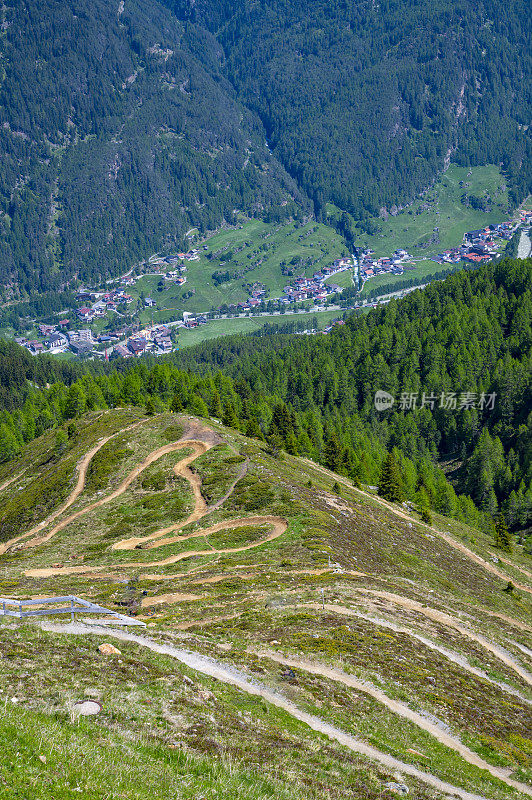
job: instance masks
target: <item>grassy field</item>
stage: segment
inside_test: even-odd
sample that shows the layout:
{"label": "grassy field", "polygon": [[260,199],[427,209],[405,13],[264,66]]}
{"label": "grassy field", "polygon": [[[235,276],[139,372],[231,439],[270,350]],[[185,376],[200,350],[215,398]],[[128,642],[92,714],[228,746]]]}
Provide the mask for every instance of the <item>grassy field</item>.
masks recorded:
{"label": "grassy field", "polygon": [[[395,217],[390,216],[385,220],[378,218],[371,220],[379,229],[378,233],[370,235],[361,230],[357,231],[356,242],[359,247],[368,247],[374,250],[378,257],[391,255],[398,248],[406,249],[414,258],[416,266],[415,272],[407,272],[402,276],[378,276],[367,283],[365,288],[370,289],[400,281],[412,276],[422,278],[431,276],[445,267],[430,260],[432,256],[444,250],[461,244],[464,232],[504,221],[508,218],[508,195],[504,179],[498,167],[491,165],[469,169],[451,165],[447,171],[425,195]],[[489,199],[490,211],[476,210],[463,204],[460,198],[465,195]],[[428,243],[434,233],[439,237],[439,241]]]}
{"label": "grassy field", "polygon": [[309,327],[313,326],[315,317],[317,321],[319,329],[323,329],[334,319],[342,314],[338,311],[326,311],[324,312],[314,312],[310,314],[287,314],[269,317],[257,317],[235,318],[212,320],[206,324],[194,329],[180,328],[179,339],[179,348],[183,349],[210,339],[240,333],[249,333],[260,329],[269,324],[276,324],[283,325],[295,321],[300,322],[304,320]]}
{"label": "grassy field", "polygon": [[[489,224],[504,221],[508,216],[508,195],[504,180],[498,167],[492,166],[465,168],[451,165],[447,171],[425,195],[395,217],[390,216],[385,220],[377,218],[373,221],[381,228],[381,232],[371,236],[362,232],[357,236],[357,245],[371,247],[379,257],[389,255],[397,248],[403,248],[416,257],[429,256],[461,243],[463,235],[466,231],[479,228]],[[485,212],[465,206],[460,200],[464,194],[490,198],[491,211]],[[423,248],[415,247],[428,240],[438,227],[440,242]]]}
{"label": "grassy field", "polygon": [[[187,263],[187,283],[182,287],[171,286],[162,292],[157,292],[158,276],[146,276],[139,281],[131,291],[132,296],[140,296],[141,292],[154,298],[160,307],[178,311],[206,311],[224,304],[241,302],[249,296],[243,284],[261,281],[267,288],[271,297],[279,297],[289,279],[281,273],[281,262],[288,264],[294,259],[298,259],[298,271],[309,275],[347,252],[343,239],[331,227],[313,222],[303,225],[297,222],[275,225],[256,220],[244,224],[238,228],[220,232],[200,245],[200,260]],[[215,286],[212,275],[216,271],[238,271],[250,269],[244,275]],[[183,295],[194,288],[195,295],[183,301]],[[151,313],[144,312],[145,320],[151,319]]]}

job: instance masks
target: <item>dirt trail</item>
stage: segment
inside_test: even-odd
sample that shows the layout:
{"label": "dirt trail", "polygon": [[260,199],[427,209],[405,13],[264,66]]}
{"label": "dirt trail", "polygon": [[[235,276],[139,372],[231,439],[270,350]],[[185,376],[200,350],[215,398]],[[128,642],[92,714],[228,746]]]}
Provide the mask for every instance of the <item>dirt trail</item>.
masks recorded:
{"label": "dirt trail", "polygon": [[[85,486],[88,468],[92,458],[110,439],[141,424],[142,420],[103,439],[84,456],[78,467],[78,477],[76,485],[66,501],[55,511],[31,530],[0,547],[0,555],[14,544],[33,535],[34,539],[24,542],[24,547],[33,547],[49,541],[54,535],[77,519],[112,501],[123,494],[140,474],[161,457],[181,449],[191,448],[193,452],[182,459],[173,468],[175,474],[184,478],[191,486],[194,498],[194,508],[189,517],[182,522],[167,527],[145,537],[135,537],[115,543],[111,549],[118,550],[131,550],[142,544],[150,543],[147,547],[158,547],[184,541],[193,538],[207,537],[220,531],[245,526],[271,525],[272,530],[268,535],[255,542],[238,547],[183,552],[154,562],[134,562],[97,566],[82,565],[78,566],[34,569],[24,572],[27,577],[49,577],[72,574],[90,574],[112,569],[139,568],[148,568],[172,564],[187,558],[207,555],[220,555],[246,551],[278,538],[286,531],[288,525],[284,518],[270,515],[239,518],[220,522],[210,527],[182,536],[167,536],[189,524],[199,521],[221,505],[230,495],[248,467],[247,459],[224,497],[209,508],[201,492],[201,479],[190,467],[191,463],[221,440],[214,431],[191,418],[181,439],[152,451],[145,459],[122,480],[118,487],[108,495],[69,515],[43,535],[35,536],[71,506],[81,494]],[[156,598],[149,599],[158,602]]]}
{"label": "dirt trail", "polygon": [[[320,465],[308,459],[302,459],[314,469],[342,483],[352,490],[361,494],[382,506],[401,518],[425,528],[442,539],[452,547],[460,552],[472,561],[494,575],[505,581],[512,581],[515,587],[525,592],[532,594],[532,586],[515,583],[511,576],[503,572],[448,534],[435,528],[421,521],[380,497],[368,493],[361,489],[357,489],[348,479],[336,475]],[[508,564],[525,575],[532,576],[529,571],[507,560]],[[506,560],[499,557],[499,560]]]}
{"label": "dirt trail", "polygon": [[[452,785],[427,772],[382,752],[325,721],[315,715],[307,713],[282,695],[258,683],[252,682],[242,673],[210,658],[164,644],[160,644],[146,637],[137,636],[128,632],[79,624],[69,625],[56,625],[45,623],[41,627],[54,633],[105,635],[124,641],[130,641],[158,653],[172,657],[194,670],[236,687],[250,695],[261,697],[267,702],[283,710],[315,731],[323,734],[354,752],[379,763],[388,770],[397,771],[415,778],[445,794],[458,797],[464,800],[487,800],[486,797]],[[523,792],[532,796],[531,787],[524,787]]]}
{"label": "dirt trail", "polygon": [[170,593],[151,597],[144,597],[141,602],[141,607],[146,608],[158,605],[170,603],[185,602],[200,600],[203,598],[197,595],[182,593]]}
{"label": "dirt trail", "polygon": [[521,621],[503,614],[503,613],[491,611],[483,607],[476,607],[476,610],[485,614],[499,619],[506,622],[511,625],[521,630],[526,631],[532,633],[532,627],[526,624]]}
{"label": "dirt trail", "polygon": [[147,420],[141,420],[102,439],[90,450],[85,455],[78,464],[78,478],[75,487],[62,505],[61,505],[45,519],[28,531],[0,545],[0,555],[4,554],[9,548],[18,542],[28,538],[34,535],[45,528],[72,505],[81,494],[85,486],[87,471],[92,459],[102,447],[112,439],[122,434],[135,428]]}
{"label": "dirt trail", "polygon": [[300,607],[309,608],[319,611],[323,609],[329,613],[354,617],[365,620],[378,627],[383,627],[394,632],[406,634],[410,637],[419,641],[428,648],[437,652],[469,673],[493,684],[505,692],[517,697],[527,704],[532,705],[532,701],[522,695],[518,690],[507,684],[494,679],[481,670],[471,665],[465,657],[458,653],[442,646],[423,636],[410,628],[397,624],[385,619],[364,614],[347,607],[330,604],[310,603],[302,603]]}
{"label": "dirt trail", "polygon": [[158,451],[154,451],[148,458],[155,456],[150,463],[172,451],[185,448],[192,448],[192,454],[184,458],[173,467],[174,474],[182,477],[189,482],[193,492],[194,500],[194,508],[188,518],[178,524],[174,524],[145,537],[132,537],[113,544],[111,550],[132,550],[140,545],[179,529],[202,518],[207,513],[207,507],[201,492],[201,481],[198,475],[189,468],[190,464],[209,449],[208,445],[202,442],[186,440],[166,446],[165,451],[157,455]]}
{"label": "dirt trail", "polygon": [[[131,550],[142,544],[150,543],[147,547],[158,547],[186,541],[192,538],[202,538],[221,531],[240,527],[269,525],[272,529],[268,535],[255,542],[237,547],[184,552],[153,562],[128,562],[98,566],[83,565],[68,567],[39,568],[25,571],[27,577],[45,578],[59,575],[80,574],[90,574],[112,569],[149,568],[164,566],[197,556],[226,554],[242,552],[258,547],[279,537],[286,531],[288,524],[284,518],[272,515],[244,517],[227,520],[183,536],[166,536],[188,525],[202,519],[225,501],[247,469],[247,461],[224,497],[212,506],[208,508],[201,492],[201,481],[198,475],[190,469],[190,464],[218,442],[218,437],[210,430],[191,421],[187,434],[194,433],[202,438],[195,439],[182,437],[179,441],[162,446],[151,453],[133,470],[127,475],[113,492],[68,516],[42,536],[36,537],[25,544],[26,548],[47,542],[58,532],[77,519],[108,503],[123,494],[137,477],[148,467],[163,456],[181,449],[191,448],[193,452],[182,459],[173,468],[175,474],[184,477],[191,486],[194,497],[194,508],[188,518],[182,522],[167,527],[145,537],[134,537],[115,543],[112,550]],[[112,437],[108,437],[86,454],[81,463],[76,487],[64,504],[38,526],[17,539],[26,538],[45,527],[74,502],[84,489],[90,459]]]}
{"label": "dirt trail", "polygon": [[441,743],[458,753],[467,762],[481,769],[486,770],[494,777],[532,797],[532,788],[514,780],[508,777],[512,770],[493,766],[463,744],[459,738],[448,733],[439,726],[422,715],[414,711],[405,703],[395,700],[370,683],[359,680],[347,673],[330,667],[303,659],[291,658],[278,653],[267,650],[261,651],[249,651],[260,657],[264,657],[288,667],[300,669],[315,675],[327,678],[370,696],[394,713],[408,720],[429,734]]}
{"label": "dirt trail", "polygon": [[[147,468],[157,460],[166,455],[177,450],[189,447],[193,447],[196,452],[196,458],[209,448],[202,442],[187,441],[183,442],[178,442],[163,446],[154,451],[147,456],[142,463],[133,470],[128,475],[111,494],[94,502],[74,513],[70,515],[59,523],[43,536],[37,537],[26,543],[24,547],[33,547],[44,543],[48,541],[58,532],[63,529],[77,519],[112,501],[124,493],[138,476]],[[80,490],[81,493],[83,485]]]}
{"label": "dirt trail", "polygon": [[385,591],[368,589],[357,587],[356,591],[385,599],[408,610],[416,612],[447,627],[452,628],[471,640],[479,644],[515,672],[528,684],[532,687],[532,675],[515,661],[510,654],[481,635],[476,633],[465,626],[453,617],[436,609],[431,608],[409,598]]}
{"label": "dirt trail", "polygon": [[[232,548],[203,550],[196,551],[192,550],[173,555],[159,561],[147,562],[137,561],[98,566],[80,565],[80,566],[32,569],[24,572],[27,577],[41,578],[72,574],[88,574],[99,571],[112,569],[147,568],[158,567],[176,563],[184,559],[200,556],[236,553],[256,548],[277,538],[285,532],[288,526],[286,520],[280,517],[270,516],[246,517],[221,522],[194,535],[206,536],[219,531],[244,526],[261,526],[265,524],[271,524],[273,528],[271,533],[259,540],[250,544]],[[191,537],[181,537],[182,540]],[[175,538],[179,541],[180,537]]]}
{"label": "dirt trail", "polygon": [[20,478],[26,471],[26,469],[21,472],[10,478],[0,485],[0,492],[3,491]]}

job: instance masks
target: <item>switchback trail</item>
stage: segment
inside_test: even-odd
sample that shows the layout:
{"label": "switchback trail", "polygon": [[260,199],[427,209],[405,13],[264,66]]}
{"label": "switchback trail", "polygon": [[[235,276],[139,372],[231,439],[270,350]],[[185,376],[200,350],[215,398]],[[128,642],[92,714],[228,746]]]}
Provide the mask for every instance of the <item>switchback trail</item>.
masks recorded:
{"label": "switchback trail", "polygon": [[244,526],[256,526],[271,525],[273,530],[270,534],[252,543],[232,548],[187,551],[156,561],[149,562],[139,561],[134,561],[96,566],[85,565],[81,566],[33,569],[25,571],[25,575],[29,577],[50,577],[58,575],[79,574],[89,574],[93,572],[112,569],[145,568],[159,567],[173,564],[185,559],[200,556],[237,553],[256,548],[279,537],[286,531],[288,524],[284,518],[273,516],[263,516],[259,517],[244,517],[225,521],[189,535],[181,537],[174,537],[172,541],[185,541],[191,538],[210,535],[219,531]]}
{"label": "switchback trail", "polygon": [[[51,632],[78,635],[105,635],[124,641],[130,641],[158,653],[174,658],[195,671],[216,679],[223,683],[234,686],[251,695],[260,697],[270,704],[282,709],[295,719],[302,722],[315,731],[323,734],[352,751],[379,763],[387,769],[400,772],[415,778],[445,794],[467,800],[488,800],[485,796],[474,793],[448,783],[431,774],[398,759],[371,746],[316,716],[300,709],[297,705],[279,693],[251,680],[238,670],[224,665],[211,658],[164,644],[158,643],[148,638],[135,635],[128,632],[79,624],[61,625],[42,623],[43,629]],[[532,795],[531,787],[525,787],[526,794]]]}
{"label": "switchback trail", "polygon": [[454,629],[467,638],[475,642],[488,651],[520,676],[528,685],[532,686],[532,675],[515,661],[509,653],[483,636],[476,633],[448,614],[424,605],[419,602],[397,594],[379,590],[368,589],[357,587],[355,591],[385,599],[408,610],[416,612],[447,627]]}
{"label": "switchback trail", "polygon": [[36,534],[44,529],[74,503],[84,490],[86,481],[87,472],[91,461],[100,449],[112,439],[122,434],[135,428],[146,421],[141,420],[102,439],[92,448],[85,455],[79,463],[77,467],[78,471],[78,478],[74,488],[66,500],[53,512],[30,530],[4,543],[0,544],[0,555],[3,554],[15,544]]}
{"label": "switchback trail", "polygon": [[419,713],[411,709],[407,704],[387,696],[382,690],[343,671],[304,659],[293,658],[268,650],[249,651],[262,658],[267,658],[275,662],[291,668],[299,669],[331,680],[370,696],[395,714],[408,720],[429,734],[438,741],[456,752],[467,762],[481,769],[487,770],[492,776],[528,795],[532,796],[532,787],[525,785],[510,778],[508,769],[495,767],[487,762],[463,744],[458,737],[451,735]]}
{"label": "switchback trail", "polygon": [[408,627],[394,623],[385,619],[364,614],[347,607],[338,605],[313,603],[302,603],[301,607],[314,609],[318,611],[323,610],[333,614],[349,616],[364,620],[378,627],[383,627],[398,633],[402,633],[422,643],[428,648],[438,652],[450,661],[476,677],[488,681],[502,690],[517,697],[527,704],[532,705],[532,701],[525,697],[515,688],[492,678],[483,671],[471,665],[465,657],[436,643]]}
{"label": "switchback trail", "polygon": [[[190,469],[190,464],[218,443],[218,437],[209,429],[192,425],[192,432],[198,431],[203,435],[201,439],[188,438],[186,432],[180,440],[161,447],[153,451],[123,479],[116,489],[106,496],[69,515],[43,534],[36,536],[73,504],[83,491],[90,462],[103,445],[117,434],[102,440],[85,455],[80,464],[76,486],[67,499],[59,508],[31,530],[5,544],[1,553],[20,540],[35,537],[24,543],[24,547],[33,547],[46,543],[57,533],[79,518],[88,514],[122,495],[139,475],[152,464],[167,454],[183,449],[191,449],[192,453],[180,460],[173,468],[174,473],[188,481],[193,493],[194,507],[190,515],[183,521],[159,530],[149,536],[128,538],[115,543],[111,549],[116,551],[133,550],[139,547],[148,549],[183,542],[193,538],[205,538],[220,531],[243,527],[271,526],[271,532],[254,542],[236,547],[186,551],[152,562],[139,561],[125,562],[110,565],[42,568],[24,571],[27,577],[47,577],[72,574],[88,574],[110,569],[147,568],[166,566],[196,556],[229,554],[247,551],[277,538],[286,532],[288,524],[284,518],[270,515],[243,517],[223,521],[189,534],[169,536],[188,525],[199,521],[223,504],[233,491],[237,483],[245,474],[248,464],[247,459],[224,497],[209,508],[202,494],[200,477]],[[131,429],[142,423],[138,422],[122,431]]]}

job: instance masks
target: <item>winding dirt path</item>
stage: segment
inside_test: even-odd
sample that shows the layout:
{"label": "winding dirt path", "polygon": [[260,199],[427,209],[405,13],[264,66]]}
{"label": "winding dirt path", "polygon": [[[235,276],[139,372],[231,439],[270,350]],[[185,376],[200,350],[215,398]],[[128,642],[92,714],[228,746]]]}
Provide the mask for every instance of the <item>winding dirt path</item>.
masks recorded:
{"label": "winding dirt path", "polygon": [[[80,635],[91,634],[105,635],[124,641],[130,641],[158,653],[169,656],[196,671],[238,688],[248,694],[260,697],[270,704],[282,709],[295,719],[302,722],[313,730],[326,736],[352,751],[379,763],[388,770],[397,771],[415,778],[445,794],[467,800],[488,800],[484,796],[470,792],[447,782],[406,762],[402,761],[367,744],[315,715],[304,711],[281,694],[255,682],[236,669],[225,665],[211,658],[164,644],[160,644],[146,637],[142,637],[128,632],[79,624],[63,625],[43,623],[43,629],[57,633]],[[530,787],[525,787],[523,793],[532,794]]]}
{"label": "winding dirt path", "polygon": [[[112,501],[124,493],[140,474],[158,459],[174,451],[190,447],[194,449],[194,457],[187,457],[183,461],[193,460],[205,452],[209,447],[203,443],[190,440],[169,444],[161,447],[149,454],[142,463],[130,472],[113,492],[105,497],[92,503],[67,517],[42,536],[36,537],[25,544],[25,547],[33,547],[49,541],[54,535],[77,519]],[[78,497],[83,489],[82,485]]]}
{"label": "winding dirt path", "polygon": [[20,478],[26,472],[26,468],[25,470],[8,479],[0,485],[0,492],[3,491]]}
{"label": "winding dirt path", "polygon": [[[192,512],[184,521],[159,530],[150,535],[143,537],[132,537],[112,544],[111,550],[134,550],[137,546],[161,537],[197,521],[206,515],[208,509],[205,501],[201,493],[201,481],[198,475],[190,469],[189,465],[210,448],[207,444],[197,441],[185,440],[165,447],[165,452],[155,451],[148,457],[151,463],[170,452],[185,448],[192,448],[192,454],[184,458],[173,467],[173,471],[176,476],[180,476],[187,480],[191,487],[194,499],[194,507]],[[114,498],[127,489],[130,483],[126,487],[114,494]],[[149,465],[147,464],[138,469],[137,475]],[[113,496],[105,500],[114,499]]]}
{"label": "winding dirt path", "polygon": [[188,525],[199,521],[223,504],[247,470],[248,460],[242,466],[239,473],[224,496],[209,508],[201,492],[201,479],[189,466],[217,443],[217,436],[208,429],[192,424],[189,432],[204,434],[203,439],[184,438],[154,450],[122,480],[116,489],[106,496],[67,516],[44,534],[36,535],[53,522],[73,504],[83,491],[90,462],[96,453],[112,438],[141,424],[142,420],[102,440],[87,452],[78,466],[78,478],[75,487],[65,502],[44,520],[29,531],[3,545],[0,555],[17,542],[25,540],[23,547],[33,547],[46,543],[57,533],[79,518],[88,514],[122,495],[142,472],[165,455],[183,449],[191,449],[192,453],[180,460],[173,468],[174,474],[183,477],[191,487],[194,499],[194,509],[184,521],[174,524],[143,537],[134,537],[117,542],[110,548],[117,551],[132,550],[140,546],[149,549],[186,541],[193,538],[205,538],[220,531],[249,526],[256,527],[266,525],[271,527],[270,533],[256,541],[238,547],[187,551],[152,562],[138,561],[99,566],[79,565],[81,566],[31,569],[24,572],[27,577],[43,578],[71,574],[88,574],[114,569],[161,567],[197,556],[237,553],[253,549],[273,540],[285,533],[288,523],[283,517],[269,515],[242,517],[220,522],[189,534],[168,536]]}
{"label": "winding dirt path", "polygon": [[145,568],[159,567],[176,563],[184,559],[200,556],[237,553],[253,549],[280,537],[286,531],[288,524],[284,518],[273,516],[263,516],[259,517],[243,517],[222,522],[188,536],[180,537],[173,537],[172,541],[184,541],[190,538],[210,535],[219,531],[245,526],[261,526],[270,523],[273,529],[271,533],[257,541],[244,545],[232,548],[186,551],[154,562],[134,561],[98,566],[83,565],[70,567],[50,568],[44,568],[28,570],[23,573],[28,577],[40,578],[74,574],[89,574],[94,572],[112,569]]}
{"label": "winding dirt path", "polygon": [[[14,545],[19,542],[33,536],[44,529],[71,506],[81,494],[85,487],[87,472],[92,459],[102,447],[112,439],[141,425],[145,420],[141,420],[102,439],[90,450],[85,455],[77,465],[78,475],[76,485],[66,500],[53,512],[30,530],[4,543],[0,544],[0,556],[8,550]],[[34,545],[28,542],[28,546],[34,546]]]}
{"label": "winding dirt path", "polygon": [[532,686],[532,675],[515,661],[510,654],[483,636],[476,633],[448,614],[422,604],[404,596],[381,590],[375,590],[357,587],[355,591],[385,599],[408,610],[416,612],[432,620],[457,631],[465,637],[475,642],[488,651],[508,667],[518,674],[528,685]]}
{"label": "winding dirt path", "polygon": [[394,623],[385,619],[364,614],[344,606],[314,603],[303,603],[300,607],[308,608],[319,611],[324,610],[329,613],[348,616],[364,620],[373,625],[404,634],[420,642],[428,648],[441,654],[450,661],[471,674],[496,686],[505,692],[517,697],[526,704],[532,705],[532,701],[525,697],[517,690],[507,684],[493,679],[483,671],[471,665],[465,657],[456,652],[438,644],[408,627]]}
{"label": "winding dirt path", "polygon": [[509,775],[512,770],[493,766],[463,744],[459,738],[448,733],[435,723],[431,721],[402,702],[392,698],[370,683],[362,681],[343,671],[304,659],[291,658],[269,650],[249,651],[260,657],[269,659],[284,666],[299,669],[337,682],[371,697],[397,715],[413,723],[444,745],[458,753],[465,761],[481,769],[486,770],[494,777],[526,794],[532,796],[532,787],[511,779]]}

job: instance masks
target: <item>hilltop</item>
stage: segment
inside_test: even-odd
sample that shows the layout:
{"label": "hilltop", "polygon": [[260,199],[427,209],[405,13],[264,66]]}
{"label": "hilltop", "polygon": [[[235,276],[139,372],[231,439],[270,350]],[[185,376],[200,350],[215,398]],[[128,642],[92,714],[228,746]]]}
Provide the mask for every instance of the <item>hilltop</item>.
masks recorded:
{"label": "hilltop", "polygon": [[[2,683],[6,703],[2,721],[3,754],[0,760],[0,782],[21,792],[30,780],[41,798],[100,797],[390,798],[408,792],[413,798],[523,798],[532,794],[531,688],[532,684],[532,571],[523,554],[501,556],[487,536],[457,521],[435,514],[431,525],[423,523],[411,506],[392,504],[308,459],[272,450],[213,419],[166,412],[147,415],[134,406],[89,412],[64,425],[64,439],[52,429],[33,441],[0,470],[0,491],[3,503],[0,592],[20,598],[74,594],[132,615],[148,624],[144,631],[86,626],[80,618],[74,626],[2,620],[0,636]],[[91,698],[102,706],[97,716],[80,718],[75,704]],[[111,642],[120,652],[104,656],[97,646]]]}

